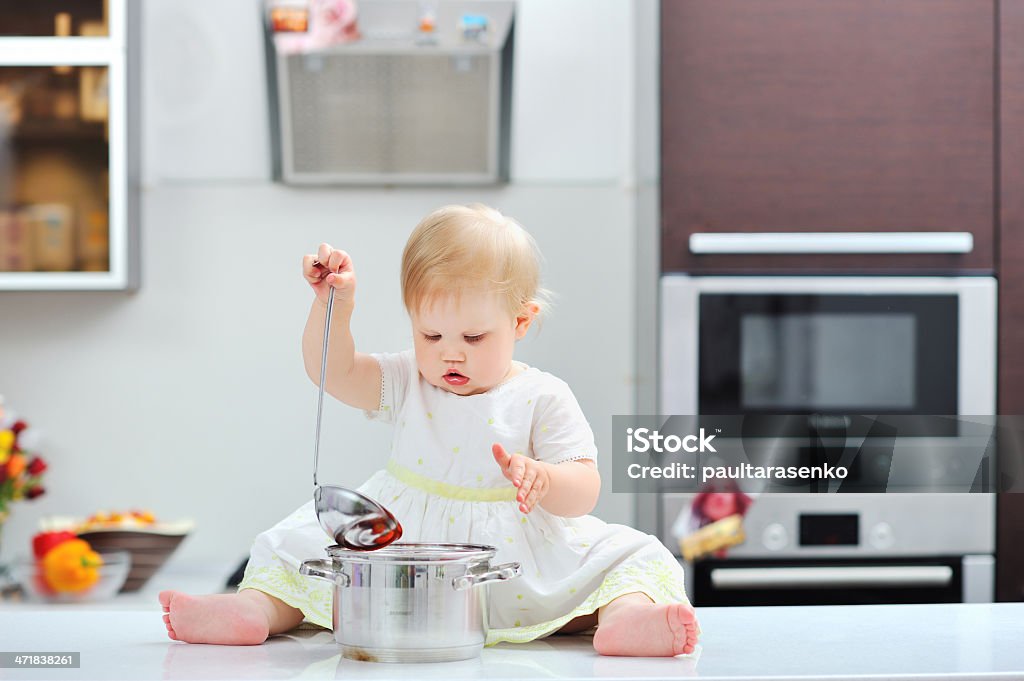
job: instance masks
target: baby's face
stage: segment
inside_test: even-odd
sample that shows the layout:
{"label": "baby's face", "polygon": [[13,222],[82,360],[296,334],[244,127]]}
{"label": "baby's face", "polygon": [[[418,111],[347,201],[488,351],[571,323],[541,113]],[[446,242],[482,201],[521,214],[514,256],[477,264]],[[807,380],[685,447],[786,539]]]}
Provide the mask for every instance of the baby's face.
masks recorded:
{"label": "baby's face", "polygon": [[411,317],[416,358],[420,374],[431,384],[458,395],[471,395],[485,392],[503,381],[512,372],[512,359],[515,341],[524,336],[531,321],[529,316],[517,318],[510,315],[498,294],[488,291],[470,291],[463,291],[457,301],[452,297],[444,297],[426,305]]}

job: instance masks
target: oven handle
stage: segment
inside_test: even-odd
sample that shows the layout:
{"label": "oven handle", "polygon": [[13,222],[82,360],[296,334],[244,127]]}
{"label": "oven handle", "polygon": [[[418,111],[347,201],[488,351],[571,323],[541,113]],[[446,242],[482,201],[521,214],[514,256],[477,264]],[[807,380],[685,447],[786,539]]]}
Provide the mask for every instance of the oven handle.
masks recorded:
{"label": "oven handle", "polygon": [[950,585],[954,573],[950,566],[845,566],[799,567],[731,568],[716,568],[711,570],[710,577],[712,585],[716,588],[724,590],[791,588],[879,587],[884,586],[943,587]]}
{"label": "oven handle", "polygon": [[689,236],[689,249],[692,254],[851,254],[870,253],[897,254],[946,253],[965,254],[973,251],[973,235],[969,232],[810,232],[803,233],[781,232],[767,233],[733,232],[729,233],[694,233]]}

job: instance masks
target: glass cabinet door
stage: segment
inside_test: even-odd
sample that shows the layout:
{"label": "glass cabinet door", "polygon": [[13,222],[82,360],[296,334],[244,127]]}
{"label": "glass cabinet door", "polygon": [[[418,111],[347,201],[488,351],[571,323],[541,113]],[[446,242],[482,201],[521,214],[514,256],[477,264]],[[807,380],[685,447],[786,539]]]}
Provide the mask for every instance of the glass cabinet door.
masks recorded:
{"label": "glass cabinet door", "polygon": [[0,0],[0,290],[114,290],[135,288],[138,280],[138,94],[139,13],[142,3],[134,0]]}
{"label": "glass cabinet door", "polygon": [[56,36],[109,36],[108,19],[108,3],[104,0],[0,0],[0,36],[31,36],[35,37]]}
{"label": "glass cabinet door", "polygon": [[108,68],[103,66],[0,67],[0,272],[44,272],[109,271],[109,201]]}

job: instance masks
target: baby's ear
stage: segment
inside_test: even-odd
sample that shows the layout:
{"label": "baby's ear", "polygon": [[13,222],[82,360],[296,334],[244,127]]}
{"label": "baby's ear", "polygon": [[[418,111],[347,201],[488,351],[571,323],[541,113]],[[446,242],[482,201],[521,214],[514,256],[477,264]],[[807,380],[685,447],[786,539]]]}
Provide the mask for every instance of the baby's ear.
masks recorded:
{"label": "baby's ear", "polygon": [[531,324],[540,312],[540,306],[535,302],[530,302],[525,305],[516,318],[516,326],[515,333],[516,339],[520,339],[525,336]]}

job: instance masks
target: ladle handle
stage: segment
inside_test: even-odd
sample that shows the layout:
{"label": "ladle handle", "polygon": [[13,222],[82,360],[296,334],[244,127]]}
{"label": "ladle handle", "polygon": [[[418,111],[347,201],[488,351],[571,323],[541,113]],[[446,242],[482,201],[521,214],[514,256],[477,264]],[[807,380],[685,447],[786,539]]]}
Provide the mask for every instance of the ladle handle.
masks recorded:
{"label": "ladle handle", "polygon": [[323,403],[328,351],[328,345],[335,289],[331,285],[329,292],[326,315],[319,384],[314,455],[313,484],[315,490],[317,487],[317,476]]}

